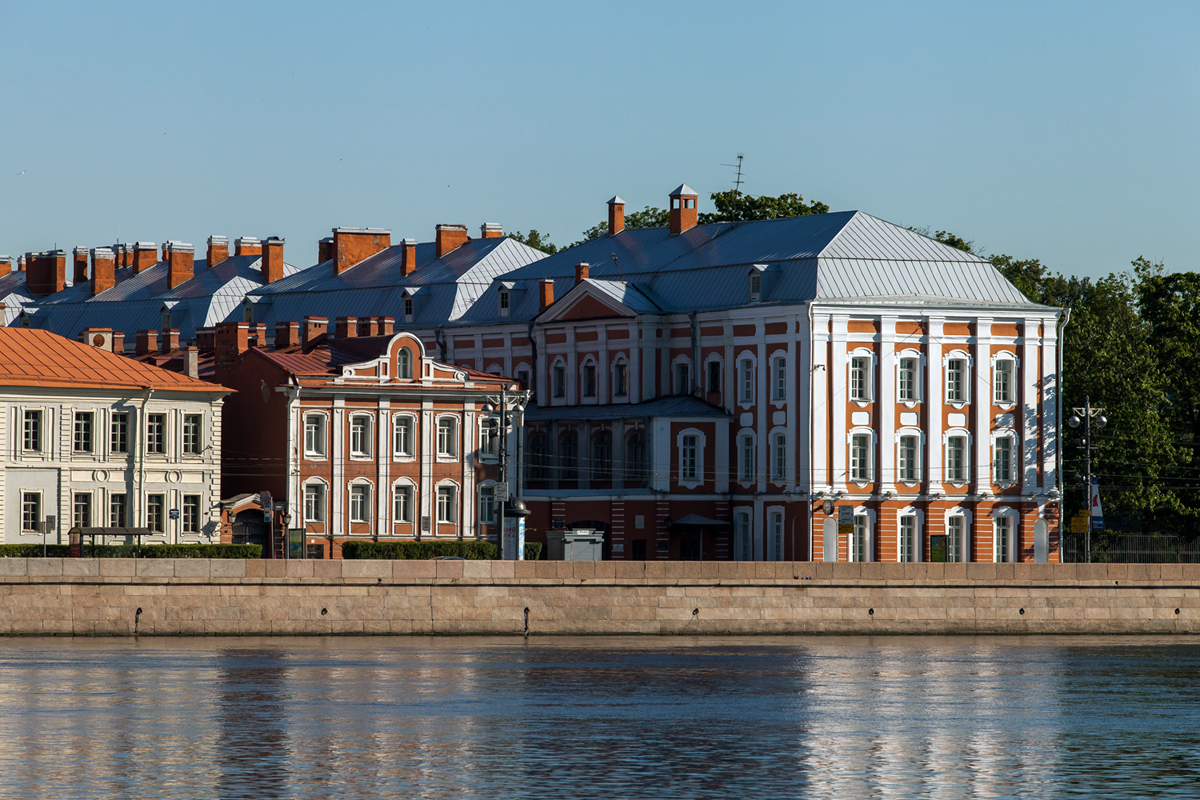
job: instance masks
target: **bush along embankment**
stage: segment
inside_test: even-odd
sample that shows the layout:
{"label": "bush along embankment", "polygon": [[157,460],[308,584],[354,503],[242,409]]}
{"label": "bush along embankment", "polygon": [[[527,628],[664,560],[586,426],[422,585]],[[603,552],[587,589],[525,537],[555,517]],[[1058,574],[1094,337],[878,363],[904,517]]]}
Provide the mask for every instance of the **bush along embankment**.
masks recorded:
{"label": "bush along embankment", "polygon": [[[223,544],[178,544],[174,545],[143,545],[140,550],[140,558],[260,559],[263,553],[260,545],[245,544],[241,545]],[[17,558],[69,558],[69,545],[46,545],[44,549],[42,544],[0,544],[0,557]],[[139,548],[135,545],[97,545],[93,548],[90,544],[83,544],[82,556],[88,558],[139,558]]]}

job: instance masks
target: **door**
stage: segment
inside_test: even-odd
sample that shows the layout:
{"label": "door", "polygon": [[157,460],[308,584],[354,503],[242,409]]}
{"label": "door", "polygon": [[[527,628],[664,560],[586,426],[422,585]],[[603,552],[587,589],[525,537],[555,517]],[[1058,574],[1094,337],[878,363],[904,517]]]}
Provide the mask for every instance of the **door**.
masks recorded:
{"label": "door", "polygon": [[1034,559],[1035,563],[1047,563],[1049,547],[1048,538],[1048,523],[1043,519],[1039,519],[1035,522],[1034,531]]}
{"label": "door", "polygon": [[682,561],[701,561],[701,533],[685,533],[680,540],[680,556]]}

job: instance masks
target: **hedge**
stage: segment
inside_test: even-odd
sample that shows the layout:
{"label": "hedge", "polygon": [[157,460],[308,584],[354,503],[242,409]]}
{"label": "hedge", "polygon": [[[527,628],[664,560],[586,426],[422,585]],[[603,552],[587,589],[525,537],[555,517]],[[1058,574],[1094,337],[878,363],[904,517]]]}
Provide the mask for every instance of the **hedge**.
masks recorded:
{"label": "hedge", "polygon": [[[141,558],[199,558],[222,559],[261,559],[261,545],[192,544],[188,545],[146,545],[141,548]],[[10,544],[0,546],[0,557],[21,558],[39,558],[43,556],[43,546],[39,544]],[[138,549],[136,545],[113,545],[97,544],[94,551],[94,558],[138,558]],[[69,545],[46,545],[45,552],[46,557],[59,558],[69,557]],[[84,557],[93,557],[93,548],[88,542],[82,545]]]}
{"label": "hedge", "polygon": [[535,561],[540,559],[543,548],[543,544],[539,542],[526,542],[524,549],[524,556],[526,561]]}
{"label": "hedge", "polygon": [[415,541],[395,542],[347,541],[342,544],[342,555],[344,559],[403,560],[421,560],[447,556],[464,558],[470,560],[495,560],[498,556],[498,549],[496,545],[488,542],[464,541]]}

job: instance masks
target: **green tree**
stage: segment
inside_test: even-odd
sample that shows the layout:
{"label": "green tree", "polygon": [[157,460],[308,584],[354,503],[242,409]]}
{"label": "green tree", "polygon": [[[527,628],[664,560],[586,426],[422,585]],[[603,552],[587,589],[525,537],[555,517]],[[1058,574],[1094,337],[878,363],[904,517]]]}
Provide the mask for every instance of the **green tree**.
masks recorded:
{"label": "green tree", "polygon": [[558,252],[559,248],[548,240],[548,236],[542,234],[536,229],[530,229],[527,235],[517,231],[508,234],[509,238],[546,253],[552,255]]}

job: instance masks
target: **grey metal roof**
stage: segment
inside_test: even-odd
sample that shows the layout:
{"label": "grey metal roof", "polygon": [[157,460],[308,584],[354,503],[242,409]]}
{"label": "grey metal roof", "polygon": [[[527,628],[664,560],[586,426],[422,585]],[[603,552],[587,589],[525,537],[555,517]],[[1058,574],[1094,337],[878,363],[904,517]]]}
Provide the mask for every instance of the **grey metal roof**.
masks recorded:
{"label": "grey metal roof", "polygon": [[0,278],[0,300],[4,307],[4,326],[8,325],[18,318],[23,309],[33,302],[34,298],[26,289],[26,272],[14,270]]}
{"label": "grey metal roof", "polygon": [[732,416],[723,409],[691,396],[672,396],[635,404],[625,404],[541,407],[533,403],[526,407],[525,418],[530,421],[549,420],[611,420],[647,417],[703,417],[726,418]]}

